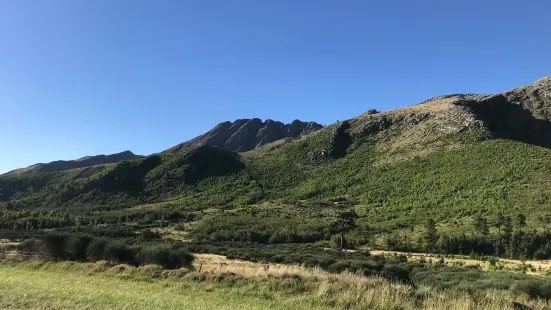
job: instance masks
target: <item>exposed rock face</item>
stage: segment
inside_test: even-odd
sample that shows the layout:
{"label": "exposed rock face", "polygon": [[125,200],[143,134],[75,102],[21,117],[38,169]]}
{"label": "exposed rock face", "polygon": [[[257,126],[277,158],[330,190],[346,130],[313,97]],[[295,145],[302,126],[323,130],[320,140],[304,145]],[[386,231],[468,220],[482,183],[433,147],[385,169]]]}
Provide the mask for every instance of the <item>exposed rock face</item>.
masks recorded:
{"label": "exposed rock face", "polygon": [[542,146],[551,147],[551,77],[545,77],[532,84],[494,95],[458,94],[434,97],[419,104],[404,108],[376,114],[367,113],[351,120],[351,134],[356,137],[373,136],[385,131],[389,136],[384,138],[389,141],[400,138],[402,144],[418,143],[422,140],[432,139],[439,136],[475,130],[482,130],[487,132],[490,137],[511,139]]}
{"label": "exposed rock face", "polygon": [[500,94],[489,96],[475,102],[466,103],[471,109],[470,111],[475,114],[476,118],[484,122],[485,127],[489,130],[494,137],[509,139],[523,142],[545,147],[551,147],[551,77],[545,77],[532,84],[505,92]]}
{"label": "exposed rock face", "polygon": [[84,157],[79,159],[66,161],[62,160],[46,163],[40,163],[24,168],[16,169],[5,174],[24,174],[36,172],[54,172],[87,167],[105,164],[117,163],[126,160],[135,158],[140,156],[136,155],[129,151],[124,151],[124,152],[108,155],[101,155]]}
{"label": "exposed rock face", "polygon": [[[348,155],[364,143],[369,143],[380,157],[378,164],[384,164],[423,156],[441,149],[458,149],[464,143],[496,138],[513,140],[540,146],[551,148],[551,77],[545,77],[532,84],[494,95],[476,94],[457,94],[434,97],[419,104],[399,109],[377,113],[367,112],[355,118],[328,126],[311,136],[327,134],[333,137],[334,145],[319,151],[314,157],[325,157],[336,158]],[[456,140],[456,134],[471,133],[472,140]]]}
{"label": "exposed rock face", "polygon": [[251,119],[240,119],[233,122],[222,122],[206,133],[193,139],[175,146],[163,152],[169,153],[177,152],[183,149],[200,145],[207,145],[217,147],[236,152],[245,152],[275,141],[286,138],[297,138],[301,136],[306,135],[322,128],[323,126],[314,122],[303,122],[296,120],[289,124],[285,124],[281,122],[275,121],[269,119],[263,122],[257,118]]}

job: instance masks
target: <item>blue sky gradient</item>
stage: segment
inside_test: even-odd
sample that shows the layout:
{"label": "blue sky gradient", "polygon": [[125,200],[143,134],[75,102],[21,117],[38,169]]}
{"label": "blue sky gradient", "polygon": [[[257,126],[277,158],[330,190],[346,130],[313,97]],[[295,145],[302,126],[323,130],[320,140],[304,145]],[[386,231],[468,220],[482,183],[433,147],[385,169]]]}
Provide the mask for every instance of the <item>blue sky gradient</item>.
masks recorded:
{"label": "blue sky gradient", "polygon": [[326,124],[356,116],[371,108],[387,110],[414,104],[434,96],[452,93],[496,93],[529,83],[551,73],[551,1],[487,1],[411,1],[242,0],[228,1],[53,0],[46,1],[2,0],[0,6],[0,173],[36,163],[130,150],[139,154],[151,154],[196,136],[222,121],[256,117],[287,122],[298,119]]}

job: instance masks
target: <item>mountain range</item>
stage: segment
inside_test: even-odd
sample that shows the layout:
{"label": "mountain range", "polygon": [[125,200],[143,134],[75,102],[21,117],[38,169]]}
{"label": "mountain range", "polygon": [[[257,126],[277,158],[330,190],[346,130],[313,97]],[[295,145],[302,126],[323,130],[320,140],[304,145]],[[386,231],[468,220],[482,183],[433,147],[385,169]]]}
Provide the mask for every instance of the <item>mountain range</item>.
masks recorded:
{"label": "mountain range", "polygon": [[498,94],[459,94],[440,96],[400,109],[382,112],[370,111],[356,117],[324,127],[316,123],[295,121],[286,125],[271,120],[247,119],[221,123],[205,134],[156,154],[140,157],[128,152],[102,157],[94,157],[73,161],[37,165],[0,176],[0,203],[17,209],[83,206],[117,209],[151,204],[184,210],[198,210],[255,204],[278,200],[332,202],[346,200],[352,201],[362,207],[366,215],[379,225],[397,226],[420,221],[429,216],[436,216],[445,221],[479,212],[530,210],[535,218],[551,207],[551,85],[551,77],[546,77],[531,84]]}
{"label": "mountain range", "polygon": [[233,122],[222,122],[206,133],[191,140],[172,147],[164,152],[171,153],[177,152],[183,149],[201,145],[207,145],[222,148],[226,150],[238,152],[246,152],[272,142],[286,138],[297,138],[311,133],[324,127],[314,122],[302,122],[298,120],[294,120],[291,124],[287,124],[269,119],[263,122],[257,118],[251,119],[240,119]]}
{"label": "mountain range", "polygon": [[54,172],[100,165],[117,163],[124,160],[134,159],[141,156],[136,155],[129,151],[124,151],[124,152],[108,155],[103,155],[89,156],[74,160],[60,160],[48,163],[38,163],[25,168],[16,169],[6,173],[7,175],[12,174],[25,174],[39,172]]}
{"label": "mountain range", "polygon": [[[165,150],[164,153],[173,153],[202,145],[207,145],[221,148],[227,150],[239,152],[244,152],[281,139],[295,139],[313,132],[324,127],[314,122],[302,122],[298,120],[294,120],[291,124],[286,124],[268,119],[264,122],[257,118],[253,119],[242,119],[232,122],[224,122],[219,124],[204,134]],[[60,160],[48,163],[38,163],[25,168],[20,168],[7,172],[6,175],[13,174],[25,174],[37,172],[51,172],[62,171],[93,166],[118,163],[122,161],[142,157],[129,151],[114,154],[89,156],[74,160]]]}

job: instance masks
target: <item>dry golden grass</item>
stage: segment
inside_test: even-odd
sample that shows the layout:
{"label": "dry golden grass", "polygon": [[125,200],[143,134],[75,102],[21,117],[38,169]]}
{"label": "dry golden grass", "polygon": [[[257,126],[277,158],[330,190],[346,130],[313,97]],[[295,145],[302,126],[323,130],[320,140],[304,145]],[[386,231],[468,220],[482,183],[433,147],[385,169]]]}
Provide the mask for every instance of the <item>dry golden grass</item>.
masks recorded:
{"label": "dry golden grass", "polygon": [[314,278],[318,279],[333,276],[333,275],[318,268],[307,268],[300,266],[293,265],[275,264],[272,263],[268,264],[256,263],[238,260],[229,260],[224,256],[212,254],[195,254],[195,259],[193,266],[197,272],[205,274],[213,274],[228,273],[246,277],[276,277],[281,278],[298,276],[304,278]]}
{"label": "dry golden grass", "polygon": [[237,260],[229,260],[223,256],[208,254],[197,254],[194,266],[197,272],[207,275],[233,275],[246,278],[278,278],[282,279],[291,278],[301,279],[311,283],[311,294],[318,300],[353,309],[422,309],[433,310],[440,309],[459,310],[468,309],[493,310],[514,309],[513,301],[529,306],[533,309],[547,309],[545,301],[539,300],[532,300],[525,296],[517,296],[513,297],[503,292],[493,291],[481,291],[475,296],[460,292],[452,291],[438,291],[428,287],[423,287],[416,290],[411,286],[399,283],[393,283],[379,277],[365,277],[359,274],[350,273],[332,274],[317,268],[309,268],[277,264],[263,264]]}
{"label": "dry golden grass", "polygon": [[[514,296],[502,291],[481,291],[469,294],[456,291],[439,291],[429,287],[414,287],[404,284],[391,282],[379,277],[366,277],[353,273],[331,274],[319,269],[275,264],[263,264],[228,259],[220,255],[196,254],[195,271],[164,271],[158,266],[150,265],[137,268],[126,265],[113,266],[107,262],[87,263],[62,262],[58,263],[25,262],[19,263],[3,261],[0,266],[0,306],[21,306],[54,309],[115,309],[128,301],[137,309],[157,305],[157,309],[176,309],[181,306],[180,298],[185,298],[189,309],[206,309],[210,306],[222,305],[224,299],[228,299],[225,309],[303,309],[399,309],[403,310],[424,309],[430,310],[443,309],[455,310],[464,309],[514,309],[513,300],[534,309],[547,309],[545,301],[529,299],[525,296]],[[99,283],[105,289],[100,295],[94,294]],[[208,298],[197,305],[196,298]],[[124,295],[127,300],[113,298]],[[70,284],[77,282],[77,286]],[[70,295],[65,292],[71,290]]]}
{"label": "dry golden grass", "polygon": [[15,246],[19,244],[19,242],[15,242],[7,239],[0,239],[0,248],[4,247]]}
{"label": "dry golden grass", "polygon": [[448,109],[457,101],[458,97],[450,97],[448,98],[444,98],[432,100],[427,102],[393,110],[374,114],[365,113],[357,117],[358,119],[365,118],[376,118],[386,116],[404,115],[412,113],[437,112],[444,111]]}
{"label": "dry golden grass", "polygon": [[[519,267],[524,264],[536,268],[536,272],[528,271],[529,274],[542,274],[551,269],[551,260],[527,260],[523,262],[519,260],[500,258],[498,262],[506,268],[514,269]],[[436,255],[424,253],[409,253],[396,251],[380,250],[370,250],[371,255],[381,255],[385,256],[400,255],[405,255],[410,256],[412,260],[429,259],[436,261],[440,258]],[[462,263],[466,265],[478,265],[482,268],[488,270],[491,264],[487,261],[479,260],[469,258],[453,257],[445,257],[445,263],[449,264],[458,263]]]}
{"label": "dry golden grass", "polygon": [[461,148],[461,143],[451,142],[441,137],[460,132],[473,130],[482,126],[468,109],[455,104],[460,98],[455,96],[447,98],[437,98],[421,104],[376,114],[364,114],[351,120],[353,127],[362,128],[374,122],[391,123],[390,127],[373,135],[376,141],[375,148],[377,160],[374,165],[386,165],[429,155],[440,150],[455,150]]}
{"label": "dry golden grass", "polygon": [[[261,297],[273,301],[269,307],[276,309],[288,309],[289,305],[296,304],[305,309],[335,308],[340,309],[400,309],[404,310],[423,309],[431,310],[442,309],[456,310],[469,309],[493,310],[512,309],[514,301],[535,309],[547,309],[545,301],[529,299],[526,295],[514,296],[504,291],[481,291],[470,294],[453,290],[441,291],[425,286],[415,288],[406,284],[394,283],[379,277],[367,277],[353,273],[332,274],[317,268],[278,264],[266,264],[237,260],[230,260],[223,256],[210,254],[195,254],[194,271],[186,270],[164,271],[159,266],[149,265],[138,268],[126,265],[113,265],[104,261],[93,263],[43,263],[37,262],[9,263],[5,261],[0,266],[0,273],[10,274],[12,284],[27,286],[42,296],[40,302],[49,305],[64,305],[60,308],[72,309],[56,298],[60,291],[54,290],[44,295],[33,277],[34,273],[38,276],[64,279],[74,277],[83,283],[96,280],[85,280],[85,277],[100,277],[106,287],[116,281],[120,287],[138,287],[156,296],[166,289],[172,290],[177,287],[193,288],[193,294],[198,295],[208,292],[215,299],[231,298],[234,304],[226,309],[239,308],[239,299],[250,306],[251,298]],[[2,285],[0,280],[0,290],[14,294],[24,294],[4,299],[0,298],[0,305],[19,305],[30,302],[23,292]],[[85,307],[89,303],[91,309],[100,309],[105,301],[91,298],[78,301],[80,306]],[[137,284],[132,280],[147,279],[147,275],[164,282],[160,286],[154,281],[149,284]],[[392,251],[372,251],[378,254],[394,255]],[[141,293],[139,298],[145,301],[148,297]],[[16,272],[25,273],[23,277],[16,276]],[[130,281],[126,286],[120,281]]]}

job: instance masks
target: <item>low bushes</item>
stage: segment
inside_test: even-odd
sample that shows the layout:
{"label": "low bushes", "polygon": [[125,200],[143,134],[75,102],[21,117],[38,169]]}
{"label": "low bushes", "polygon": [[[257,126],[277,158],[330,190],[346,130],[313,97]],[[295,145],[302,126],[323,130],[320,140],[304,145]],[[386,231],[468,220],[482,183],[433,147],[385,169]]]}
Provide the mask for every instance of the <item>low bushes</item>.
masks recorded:
{"label": "low bushes", "polygon": [[137,255],[137,259],[143,264],[156,264],[168,269],[173,269],[178,268],[184,266],[190,266],[193,260],[193,256],[185,250],[180,248],[178,249],[174,249],[166,245],[155,245],[153,246],[145,247],[141,248]]}
{"label": "low bushes", "polygon": [[46,258],[51,260],[92,261],[97,261],[104,260],[119,264],[135,265],[133,266],[152,264],[160,265],[164,268],[173,269],[184,267],[190,267],[193,261],[193,257],[186,249],[179,247],[173,247],[165,245],[135,246],[131,247],[121,242],[103,238],[96,238],[85,235],[47,234],[39,240],[30,240],[26,241],[19,246],[20,249],[31,252],[40,253]]}
{"label": "low bushes", "polygon": [[103,259],[106,249],[108,241],[105,239],[101,238],[97,238],[90,242],[89,246],[87,248],[87,256],[89,260],[94,261],[98,261]]}
{"label": "low bushes", "polygon": [[66,247],[67,255],[71,260],[82,261],[87,259],[87,249],[90,243],[94,240],[92,237],[84,235],[80,235],[78,236],[74,236],[67,239],[66,243]]}
{"label": "low bushes", "polygon": [[441,290],[453,290],[471,292],[487,290],[509,290],[534,297],[551,299],[551,279],[544,277],[537,277],[519,272],[499,271],[484,271],[477,265],[461,266],[452,266],[440,263],[436,260],[417,261],[409,260],[407,256],[398,255],[390,257],[376,256],[370,256],[369,253],[358,251],[352,252],[340,251],[312,246],[293,244],[264,245],[235,242],[236,243],[224,242],[225,243],[210,244],[192,243],[187,246],[195,253],[214,253],[227,256],[228,259],[236,259],[269,263],[282,263],[302,265],[306,267],[317,267],[333,273],[339,273],[345,271],[361,274],[365,276],[378,276],[393,281],[422,286],[429,286]]}
{"label": "low bushes", "polygon": [[511,289],[514,293],[524,293],[533,298],[539,298],[547,300],[551,300],[551,283],[538,280],[523,280],[519,281],[512,286]]}
{"label": "low bushes", "polygon": [[136,249],[132,249],[125,244],[120,242],[115,241],[115,242],[112,241],[107,243],[105,250],[103,254],[103,259],[113,262],[116,262],[122,264],[139,265],[139,261],[137,260],[136,253]]}

